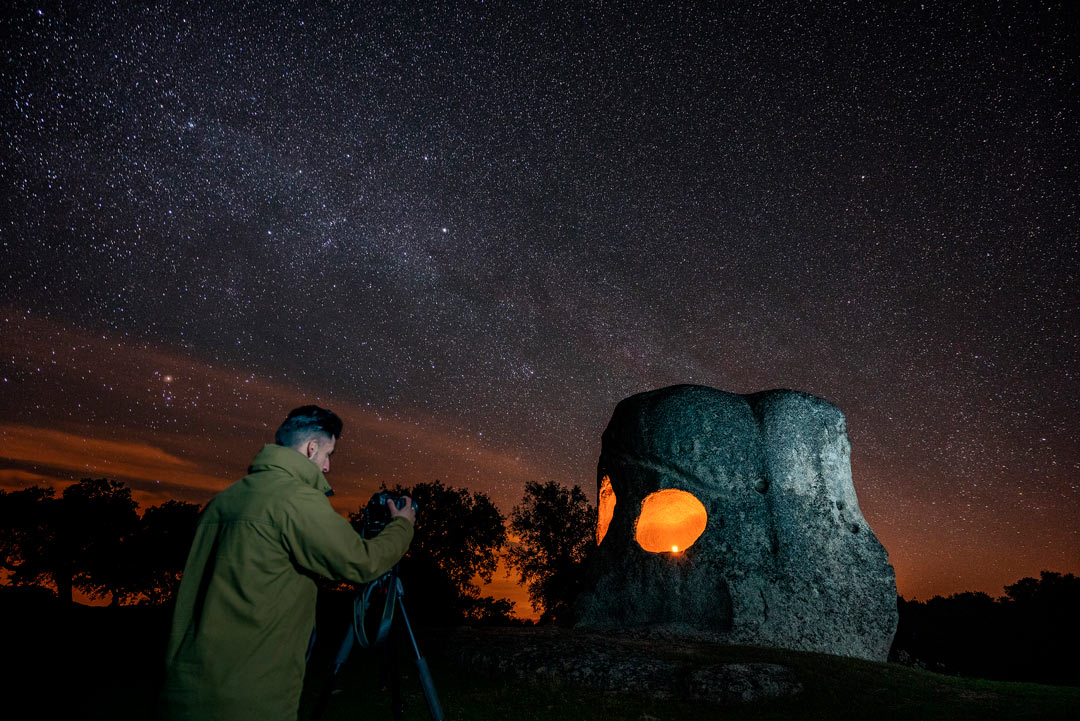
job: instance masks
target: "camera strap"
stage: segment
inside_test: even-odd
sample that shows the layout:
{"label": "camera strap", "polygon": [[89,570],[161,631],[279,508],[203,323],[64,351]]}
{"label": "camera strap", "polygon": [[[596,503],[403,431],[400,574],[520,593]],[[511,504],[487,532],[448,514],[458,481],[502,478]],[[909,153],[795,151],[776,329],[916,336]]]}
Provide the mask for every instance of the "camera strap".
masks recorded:
{"label": "camera strap", "polygon": [[[354,626],[357,638],[362,648],[378,647],[384,644],[388,637],[393,621],[394,609],[401,591],[401,585],[396,573],[391,572],[376,581],[370,583],[363,593],[358,596],[355,603]],[[369,638],[366,629],[365,619],[370,605],[370,598],[373,592],[386,585],[386,596],[382,614],[374,642]]]}

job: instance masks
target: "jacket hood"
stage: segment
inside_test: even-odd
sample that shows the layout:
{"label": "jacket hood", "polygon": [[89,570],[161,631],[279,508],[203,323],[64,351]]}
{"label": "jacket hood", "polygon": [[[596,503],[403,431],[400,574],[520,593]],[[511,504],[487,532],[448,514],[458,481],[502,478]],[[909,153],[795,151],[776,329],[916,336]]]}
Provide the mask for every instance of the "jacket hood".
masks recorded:
{"label": "jacket hood", "polygon": [[324,493],[329,495],[333,490],[321,470],[305,456],[294,449],[274,444],[268,444],[256,455],[249,468],[249,474],[272,469],[282,469],[303,483]]}

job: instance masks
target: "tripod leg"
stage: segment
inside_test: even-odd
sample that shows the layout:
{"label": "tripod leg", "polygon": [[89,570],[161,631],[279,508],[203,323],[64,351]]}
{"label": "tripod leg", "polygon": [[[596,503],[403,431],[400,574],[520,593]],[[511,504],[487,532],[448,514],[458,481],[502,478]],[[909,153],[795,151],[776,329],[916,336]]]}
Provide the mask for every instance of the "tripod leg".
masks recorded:
{"label": "tripod leg", "polygon": [[322,718],[335,687],[337,675],[350,654],[354,641],[354,631],[350,625],[341,644],[329,677],[317,701],[315,708],[311,717],[311,721],[318,721]]}
{"label": "tripod leg", "polygon": [[444,717],[428,666],[426,661],[423,657],[419,657],[415,660],[423,692],[433,721],[443,721]]}
{"label": "tripod leg", "polygon": [[401,612],[402,620],[407,630],[416,659],[416,664],[422,689],[428,706],[432,721],[445,721],[443,713],[426,660],[421,654],[415,639],[413,631],[400,596],[398,596],[398,606]]}
{"label": "tripod leg", "polygon": [[390,671],[390,683],[392,714],[394,721],[402,721],[406,707],[402,693],[401,684],[401,673],[399,664],[397,644],[398,632],[395,625],[391,627],[388,641],[384,647],[387,662],[386,664]]}

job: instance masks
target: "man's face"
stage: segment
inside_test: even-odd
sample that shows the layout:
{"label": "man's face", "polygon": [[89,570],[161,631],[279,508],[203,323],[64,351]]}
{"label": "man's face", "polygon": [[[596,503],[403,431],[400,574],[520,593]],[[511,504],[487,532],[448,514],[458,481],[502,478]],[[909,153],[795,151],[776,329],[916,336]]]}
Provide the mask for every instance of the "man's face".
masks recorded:
{"label": "man's face", "polygon": [[330,457],[334,452],[336,444],[336,439],[329,437],[321,440],[313,439],[309,441],[306,446],[306,456],[325,474],[330,471]]}

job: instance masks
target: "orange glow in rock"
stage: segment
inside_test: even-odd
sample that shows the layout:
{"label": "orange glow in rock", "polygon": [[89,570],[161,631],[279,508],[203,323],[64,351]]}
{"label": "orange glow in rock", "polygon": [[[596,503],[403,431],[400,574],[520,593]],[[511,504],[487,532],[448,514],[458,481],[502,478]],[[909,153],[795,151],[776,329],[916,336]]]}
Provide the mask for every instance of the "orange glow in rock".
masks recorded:
{"label": "orange glow in rock", "polygon": [[635,529],[635,539],[644,550],[652,552],[669,552],[676,553],[691,546],[704,531],[707,521],[707,513],[702,503],[693,495],[687,492],[675,489],[665,489],[651,494],[644,499]]}
{"label": "orange glow in rock", "polygon": [[613,516],[616,498],[611,482],[610,476],[606,475],[602,478],[599,492],[598,511],[597,544],[600,544],[607,532],[611,520]]}

